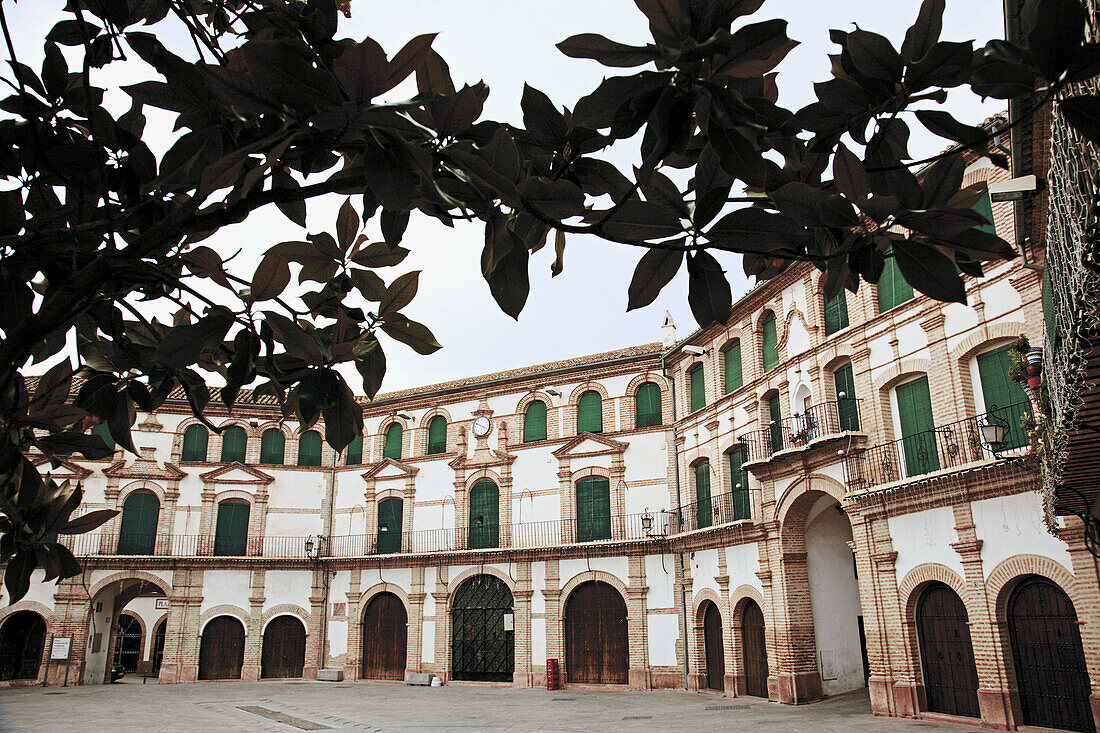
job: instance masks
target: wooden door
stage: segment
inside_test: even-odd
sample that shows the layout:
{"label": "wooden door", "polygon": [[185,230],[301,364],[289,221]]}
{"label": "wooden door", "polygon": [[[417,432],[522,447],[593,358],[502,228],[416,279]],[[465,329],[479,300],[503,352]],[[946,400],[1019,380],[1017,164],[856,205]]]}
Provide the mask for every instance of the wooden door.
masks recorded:
{"label": "wooden door", "polygon": [[301,678],[305,659],[306,630],[300,619],[290,615],[280,615],[271,620],[264,631],[261,660],[261,678]]}
{"label": "wooden door", "polygon": [[707,601],[704,616],[704,646],[706,665],[707,687],[714,690],[724,690],[725,661],[724,656],[722,623],[720,611],[715,604]]}
{"label": "wooden door", "polygon": [[407,661],[407,612],[400,598],[391,593],[380,593],[371,599],[364,614],[362,640],[363,644],[362,665],[362,678],[367,679],[403,680]]}
{"label": "wooden door", "polygon": [[609,584],[599,581],[592,581],[579,586],[571,595],[566,606],[565,621],[566,643],[566,677],[568,682],[583,683],[624,684],[628,682],[629,655],[628,648],[627,607],[620,593]]}
{"label": "wooden door", "polygon": [[225,615],[214,618],[204,627],[200,642],[198,679],[203,680],[240,679],[244,656],[245,629],[243,625],[236,617]]}
{"label": "wooden door", "polygon": [[452,605],[452,673],[455,680],[511,682],[514,676],[515,658],[513,600],[511,592],[503,580],[494,576],[478,575],[464,582],[455,593]]}
{"label": "wooden door", "polygon": [[10,616],[0,627],[0,681],[37,678],[44,649],[47,628],[44,619],[37,613],[30,611],[20,611]]}
{"label": "wooden door", "polygon": [[941,583],[934,583],[921,596],[915,613],[928,710],[953,715],[980,717],[977,694],[978,680],[968,623],[968,616],[964,603],[952,589]]}
{"label": "wooden door", "polygon": [[764,615],[758,604],[752,600],[748,600],[743,611],[741,624],[743,660],[747,695],[768,698],[767,678],[769,674]]}
{"label": "wooden door", "polygon": [[127,673],[136,673],[142,656],[143,644],[143,633],[139,620],[132,615],[123,613],[119,617],[115,640],[114,657],[113,666],[122,666]]}
{"label": "wooden door", "polygon": [[1022,582],[1010,599],[1008,607],[1008,626],[1024,725],[1089,732],[1094,730],[1089,701],[1091,689],[1075,610],[1068,596],[1058,587],[1044,578],[1034,577]]}

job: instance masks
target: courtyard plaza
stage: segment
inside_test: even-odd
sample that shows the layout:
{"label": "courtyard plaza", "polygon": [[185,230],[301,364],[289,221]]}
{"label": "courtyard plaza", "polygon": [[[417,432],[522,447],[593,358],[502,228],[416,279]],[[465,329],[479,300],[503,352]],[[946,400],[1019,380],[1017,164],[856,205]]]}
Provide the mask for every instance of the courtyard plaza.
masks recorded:
{"label": "courtyard plaza", "polygon": [[539,689],[455,685],[433,688],[378,682],[325,683],[303,682],[202,683],[169,685],[143,684],[139,676],[112,685],[59,688],[19,688],[0,690],[0,731],[7,733],[71,731],[75,725],[99,730],[140,730],[144,733],[183,731],[189,733],[255,731],[465,731],[684,731],[689,730],[842,733],[966,732],[979,730],[978,724],[967,726],[872,715],[865,690],[799,706],[781,705],[756,698],[736,698],[679,691],[640,692],[570,688],[551,692]]}

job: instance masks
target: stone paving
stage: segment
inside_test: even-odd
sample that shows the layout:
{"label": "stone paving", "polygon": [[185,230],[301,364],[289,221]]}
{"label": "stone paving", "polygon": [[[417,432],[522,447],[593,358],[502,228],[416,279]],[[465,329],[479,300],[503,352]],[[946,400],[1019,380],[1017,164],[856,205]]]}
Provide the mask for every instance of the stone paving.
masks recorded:
{"label": "stone paving", "polygon": [[252,683],[220,682],[169,685],[143,684],[138,678],[112,685],[63,688],[23,688],[0,690],[0,730],[4,733],[70,733],[75,729],[151,733],[182,731],[186,733],[256,731],[361,731],[365,733],[396,731],[647,731],[735,731],[829,733],[977,732],[979,726],[964,726],[871,716],[866,693],[854,693],[798,707],[780,705],[753,698],[732,698],[675,691],[564,690],[552,692],[536,689],[455,685],[435,688],[371,682],[333,683],[274,681]]}

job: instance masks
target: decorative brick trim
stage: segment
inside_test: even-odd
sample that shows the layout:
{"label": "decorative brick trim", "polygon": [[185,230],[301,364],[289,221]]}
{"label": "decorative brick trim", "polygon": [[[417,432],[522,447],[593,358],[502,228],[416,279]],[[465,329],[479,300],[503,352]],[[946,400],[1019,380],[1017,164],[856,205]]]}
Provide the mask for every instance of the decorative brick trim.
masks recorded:
{"label": "decorative brick trim", "polygon": [[985,323],[985,328],[966,337],[950,351],[951,361],[960,363],[964,362],[984,351],[989,350],[1015,340],[1026,330],[1025,323],[1016,321],[1006,322]]}
{"label": "decorative brick trim", "polygon": [[601,395],[602,432],[607,433],[614,432],[618,430],[615,420],[615,402],[610,399],[607,389],[600,382],[589,380],[576,386],[569,396],[568,402],[563,406],[564,411],[562,430],[563,437],[570,435],[580,435],[576,432],[579,401],[581,396],[588,391],[594,391]]}
{"label": "decorative brick trim", "polygon": [[112,584],[130,580],[145,581],[154,585],[169,598],[174,598],[174,592],[172,585],[159,576],[141,570],[128,570],[110,575],[93,584],[88,593],[88,598],[93,600],[105,589]]}
{"label": "decorative brick trim", "polygon": [[1051,558],[1032,554],[1019,554],[1011,557],[1001,562],[988,576],[986,583],[988,597],[995,600],[996,620],[1003,623],[1007,621],[1007,607],[1008,599],[1020,580],[1032,575],[1043,576],[1057,585],[1069,596],[1076,610],[1082,608],[1083,600],[1079,595],[1077,584],[1073,573],[1064,566]]}
{"label": "decorative brick trim", "polygon": [[[557,617],[560,623],[564,623],[566,606],[573,591],[582,584],[592,581],[602,581],[614,587],[623,598],[625,603],[628,597],[628,588],[625,582],[615,575],[605,571],[587,570],[577,574],[561,585],[559,600],[559,607],[557,611]],[[548,613],[550,612],[548,603]]]}
{"label": "decorative brick trim", "polygon": [[[784,528],[791,521],[796,521],[800,523],[805,520],[805,514],[812,505],[820,497],[812,496],[812,501],[807,502],[799,501],[806,497],[818,493],[830,495],[843,505],[846,489],[840,482],[829,476],[822,474],[811,474],[802,477],[784,490],[781,496],[776,499],[774,515]],[[801,516],[792,515],[791,511],[797,505],[801,505]]]}
{"label": "decorative brick trim", "polygon": [[[777,348],[785,349],[787,340],[791,330],[791,324],[796,318],[802,322],[803,326],[807,333],[812,333],[812,329],[801,311],[797,307],[793,307],[787,314],[782,325],[782,336],[777,335]],[[777,326],[779,325],[777,318]]]}
{"label": "decorative brick trim", "polygon": [[932,582],[939,582],[951,588],[965,603],[968,595],[967,587],[963,579],[953,570],[939,563],[924,563],[914,568],[908,572],[899,585],[898,594],[904,605],[905,612],[904,623],[913,624],[915,617],[916,604],[925,587]]}
{"label": "decorative brick trim", "polygon": [[138,491],[147,491],[154,494],[158,500],[159,504],[163,506],[166,500],[166,493],[163,487],[152,481],[141,479],[129,483],[119,489],[117,497],[117,504],[116,508],[121,509],[129,495]]}
{"label": "decorative brick trim", "polygon": [[499,578],[507,585],[510,593],[514,594],[516,583],[509,575],[495,567],[487,566],[476,566],[467,569],[449,580],[447,588],[448,599],[447,604],[447,613],[450,614],[454,596],[458,588],[468,580],[479,575],[487,575]]}
{"label": "decorative brick trim", "polygon": [[293,616],[299,619],[303,624],[306,630],[306,635],[309,636],[309,628],[310,612],[300,606],[293,604],[279,604],[269,609],[262,614],[260,627],[261,635],[266,629],[268,623],[278,616],[285,615]]}
{"label": "decorative brick trim", "polygon": [[36,613],[44,619],[48,630],[61,621],[57,614],[42,603],[25,599],[19,601],[14,604],[0,608],[0,626],[7,620],[7,618],[21,611],[30,611]]}
{"label": "decorative brick trim", "polygon": [[930,360],[924,359],[904,359],[889,367],[873,381],[873,388],[876,393],[886,392],[908,377],[918,377],[932,372],[932,364]]}
{"label": "decorative brick trim", "polygon": [[200,615],[198,624],[199,630],[199,636],[201,636],[206,624],[210,621],[219,616],[227,615],[235,617],[241,622],[247,637],[249,632],[250,613],[235,605],[227,604],[223,604],[211,608],[204,612]]}
{"label": "decorative brick trim", "polygon": [[432,420],[436,417],[443,417],[446,422],[445,441],[443,455],[451,451],[457,439],[457,433],[452,432],[453,419],[448,410],[440,406],[436,406],[431,408],[419,417],[418,422],[419,427],[415,431],[416,435],[412,441],[413,445],[411,456],[427,456],[429,427]]}
{"label": "decorative brick trim", "polygon": [[[693,625],[691,631],[691,638],[692,646],[690,652],[691,658],[702,663],[702,668],[706,670],[706,651],[704,621],[706,604],[713,603],[718,610],[720,618],[723,619],[722,628],[724,629],[726,625],[725,621],[727,614],[722,600],[717,592],[709,587],[695,593],[692,603],[692,613]],[[725,668],[722,674],[726,674],[729,668],[725,638],[728,634],[723,633],[723,653]]]}
{"label": "decorative brick trim", "polygon": [[140,614],[126,609],[119,612],[118,617],[112,620],[113,627],[111,636],[112,642],[111,654],[113,654],[114,639],[116,638],[115,633],[119,628],[122,616],[129,616],[133,618],[138,622],[141,633],[141,641],[139,657],[139,661],[145,659],[146,641],[148,638],[146,625]]}
{"label": "decorative brick trim", "polygon": [[636,392],[644,384],[652,382],[659,387],[661,395],[662,419],[661,424],[667,424],[671,417],[671,397],[669,381],[660,372],[652,371],[647,371],[634,377],[629,383],[620,404],[620,430],[631,430],[636,429]]}

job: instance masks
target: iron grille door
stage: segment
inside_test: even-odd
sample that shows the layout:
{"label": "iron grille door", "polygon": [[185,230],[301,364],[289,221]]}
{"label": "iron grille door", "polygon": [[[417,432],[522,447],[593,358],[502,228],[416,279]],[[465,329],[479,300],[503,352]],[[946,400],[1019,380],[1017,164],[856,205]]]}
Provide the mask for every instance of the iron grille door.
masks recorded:
{"label": "iron grille door", "polygon": [[44,619],[33,611],[20,611],[9,617],[0,627],[0,681],[16,679],[36,679],[43,654],[46,633],[46,625]]}
{"label": "iron grille door", "polygon": [[942,583],[935,583],[922,595],[917,608],[917,623],[922,666],[929,711],[980,718],[977,693],[978,680],[965,605],[954,591]]}
{"label": "iron grille door", "polygon": [[461,680],[512,682],[514,670],[514,630],[505,630],[505,616],[513,613],[511,592],[502,580],[493,576],[479,575],[468,580],[456,591],[452,609],[452,670],[454,679]]}
{"label": "iron grille door", "polygon": [[119,618],[115,641],[113,664],[124,668],[127,673],[136,673],[138,664],[141,659],[143,634],[139,621],[134,616],[127,614],[122,614]]}

